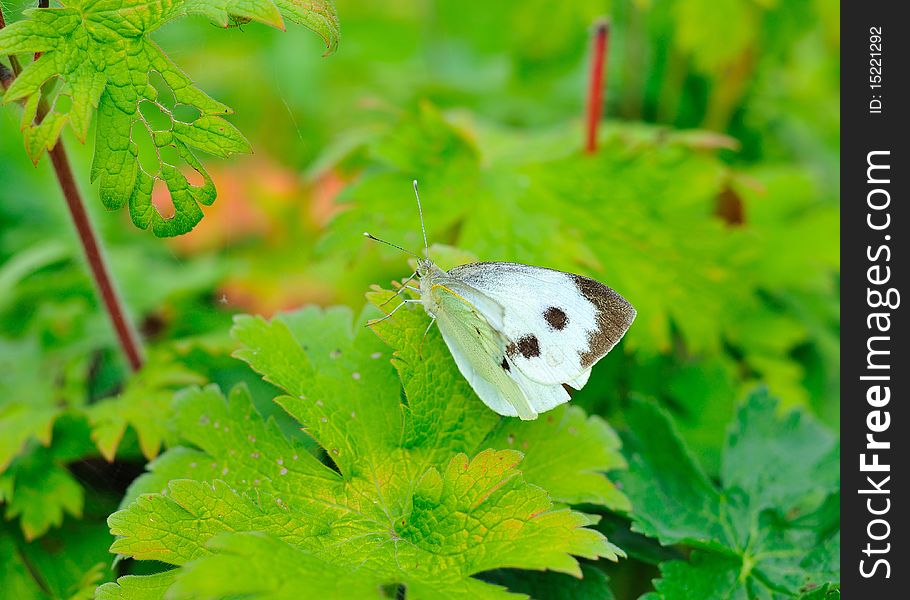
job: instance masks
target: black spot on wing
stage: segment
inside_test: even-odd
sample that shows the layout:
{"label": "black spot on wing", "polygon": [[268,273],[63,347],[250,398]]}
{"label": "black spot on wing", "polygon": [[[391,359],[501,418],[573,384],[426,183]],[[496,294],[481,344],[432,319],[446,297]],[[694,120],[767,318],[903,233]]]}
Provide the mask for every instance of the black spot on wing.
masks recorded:
{"label": "black spot on wing", "polygon": [[551,329],[559,331],[564,329],[568,323],[568,318],[566,314],[562,309],[552,306],[547,308],[543,315]]}
{"label": "black spot on wing", "polygon": [[503,357],[500,365],[501,367],[504,371],[509,372],[510,370],[510,366],[507,361],[506,357]]}
{"label": "black spot on wing", "polygon": [[587,368],[596,362],[611,350],[626,332],[636,316],[636,312],[629,302],[616,292],[607,286],[589,278],[576,275],[570,275],[583,297],[593,304],[595,309],[596,330],[588,334],[588,348],[582,350],[579,354],[582,367]]}
{"label": "black spot on wing", "polygon": [[532,334],[528,334],[518,339],[517,341],[509,343],[506,349],[508,356],[514,356],[520,353],[524,358],[529,359],[535,357],[540,356],[540,349],[537,337]]}

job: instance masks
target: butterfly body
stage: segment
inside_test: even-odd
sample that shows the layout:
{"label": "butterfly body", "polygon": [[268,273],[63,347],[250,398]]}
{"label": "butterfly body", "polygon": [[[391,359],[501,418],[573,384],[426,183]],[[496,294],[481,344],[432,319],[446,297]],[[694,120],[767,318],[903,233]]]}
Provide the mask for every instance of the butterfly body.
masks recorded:
{"label": "butterfly body", "polygon": [[592,279],[559,271],[515,263],[491,262],[466,264],[445,272],[426,257],[418,261],[420,303],[436,323],[460,371],[484,403],[497,413],[528,420],[569,400],[565,384],[579,390],[587,381],[593,365],[614,347],[635,318],[635,309],[612,289]]}

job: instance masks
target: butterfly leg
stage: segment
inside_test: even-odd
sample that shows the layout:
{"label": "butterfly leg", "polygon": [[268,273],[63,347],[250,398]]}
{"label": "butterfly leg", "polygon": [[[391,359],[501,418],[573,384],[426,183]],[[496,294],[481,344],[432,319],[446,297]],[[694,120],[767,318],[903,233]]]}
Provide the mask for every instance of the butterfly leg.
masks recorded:
{"label": "butterfly leg", "polygon": [[419,299],[405,299],[397,306],[390,312],[383,317],[378,319],[374,319],[367,322],[366,325],[369,326],[376,324],[385,320],[389,318],[395,314],[398,310],[406,304],[416,303],[420,303],[422,301]]}
{"label": "butterfly leg", "polygon": [[436,321],[436,317],[432,317],[430,322],[423,335],[418,351],[418,356],[422,358],[422,352],[423,344],[430,330]]}
{"label": "butterfly leg", "polygon": [[[408,288],[413,290],[417,288],[406,286],[411,281],[417,276],[418,272],[416,271],[406,279],[399,288],[394,295],[379,305],[381,307],[400,295],[405,288]],[[418,292],[421,290],[417,289]]]}

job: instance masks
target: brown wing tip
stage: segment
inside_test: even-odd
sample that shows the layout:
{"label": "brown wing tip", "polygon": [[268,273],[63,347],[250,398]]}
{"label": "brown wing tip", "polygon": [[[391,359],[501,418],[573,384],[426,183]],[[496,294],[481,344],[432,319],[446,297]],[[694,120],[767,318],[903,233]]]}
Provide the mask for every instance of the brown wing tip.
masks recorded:
{"label": "brown wing tip", "polygon": [[577,275],[572,275],[573,280],[583,297],[594,305],[597,330],[590,334],[588,340],[588,348],[580,353],[581,365],[586,368],[592,365],[609,352],[621,339],[637,316],[637,312],[627,300],[611,288],[595,280]]}

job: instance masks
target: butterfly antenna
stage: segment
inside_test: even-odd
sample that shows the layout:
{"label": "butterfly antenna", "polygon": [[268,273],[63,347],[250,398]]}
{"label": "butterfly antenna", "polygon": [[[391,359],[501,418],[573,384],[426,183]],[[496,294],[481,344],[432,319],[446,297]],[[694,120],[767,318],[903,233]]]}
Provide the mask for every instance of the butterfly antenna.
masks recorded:
{"label": "butterfly antenna", "polygon": [[372,240],[395,248],[419,259],[422,259],[419,255],[403,248],[402,247],[387,241],[374,236],[368,232],[364,232],[364,236]]}
{"label": "butterfly antenna", "polygon": [[422,212],[422,208],[418,190],[418,182],[415,178],[413,181],[413,186],[417,203],[421,226],[423,236],[425,244],[425,258],[429,258],[428,244],[423,215]]}

